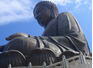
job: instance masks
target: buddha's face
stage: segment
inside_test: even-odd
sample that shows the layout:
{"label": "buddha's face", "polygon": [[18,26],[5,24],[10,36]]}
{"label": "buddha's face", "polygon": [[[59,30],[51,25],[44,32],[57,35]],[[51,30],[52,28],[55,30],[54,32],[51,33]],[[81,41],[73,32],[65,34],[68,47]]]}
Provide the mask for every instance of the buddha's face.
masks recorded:
{"label": "buddha's face", "polygon": [[37,6],[34,11],[34,15],[40,25],[46,27],[50,20],[51,14],[49,9],[45,6]]}

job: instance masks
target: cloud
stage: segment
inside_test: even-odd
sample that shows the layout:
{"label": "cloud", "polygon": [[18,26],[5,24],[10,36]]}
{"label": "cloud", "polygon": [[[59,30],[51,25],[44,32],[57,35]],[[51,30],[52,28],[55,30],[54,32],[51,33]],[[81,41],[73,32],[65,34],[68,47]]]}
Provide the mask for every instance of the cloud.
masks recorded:
{"label": "cloud", "polygon": [[[8,23],[16,21],[24,20],[33,19],[33,8],[38,1],[39,1],[41,0],[37,0],[36,2],[33,0],[0,0],[0,6],[1,4],[0,9],[0,25],[8,24]],[[92,9],[92,6],[90,5],[92,5],[90,1],[86,0],[47,0],[45,1],[50,1],[54,3],[58,6],[60,6],[62,8],[66,6],[67,6],[67,7],[63,9],[67,9],[67,11],[74,12],[80,12],[80,11],[83,9],[81,8],[86,9],[85,5],[88,5],[89,8],[87,9]]]}
{"label": "cloud", "polygon": [[45,1],[50,1],[58,5],[64,6],[71,3],[73,1],[69,0],[42,0]]}
{"label": "cloud", "polygon": [[[90,1],[86,0],[44,0],[46,1],[50,1],[54,3],[58,6],[61,6],[62,8],[65,7],[64,9],[66,9],[66,10],[71,12],[78,13],[81,11],[83,12],[83,10],[88,9],[83,5],[89,6],[88,2],[89,3],[92,3]],[[91,7],[88,8],[91,9]]]}
{"label": "cloud", "polygon": [[0,9],[0,25],[6,24],[12,21],[15,21],[27,19],[34,17],[33,16],[32,10],[33,11],[32,9],[34,5],[32,1],[30,0],[25,0],[27,1],[23,0],[0,0],[0,6],[1,4]]}
{"label": "cloud", "polygon": [[[45,1],[50,1],[54,3],[59,6],[63,7],[67,6],[67,7],[63,9],[67,9],[67,11],[74,12],[77,10],[79,10],[79,6],[80,7],[82,2],[80,1],[82,0],[42,0]],[[72,8],[73,8],[73,9],[72,10]]]}
{"label": "cloud", "polygon": [[76,4],[81,3],[81,0],[42,0],[45,1],[50,1],[58,5],[65,6],[69,4],[74,4],[75,3]]}
{"label": "cloud", "polygon": [[90,4],[89,9],[92,10],[92,4]]}
{"label": "cloud", "polygon": [[81,3],[81,0],[75,0],[76,5],[77,3]]}
{"label": "cloud", "polygon": [[86,4],[89,2],[87,0],[83,3]]}

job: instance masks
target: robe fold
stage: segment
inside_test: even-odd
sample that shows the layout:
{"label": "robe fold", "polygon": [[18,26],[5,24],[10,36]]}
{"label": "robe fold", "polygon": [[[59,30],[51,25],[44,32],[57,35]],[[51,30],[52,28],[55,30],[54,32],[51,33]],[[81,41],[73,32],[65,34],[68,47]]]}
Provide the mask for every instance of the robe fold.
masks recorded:
{"label": "robe fold", "polygon": [[83,52],[81,51],[85,51],[88,56],[90,53],[89,47],[87,41],[83,32],[79,24],[73,15],[67,12],[62,12],[64,13],[59,14],[57,18],[53,19],[48,25],[42,35],[45,36],[50,36],[52,40],[53,40],[58,43],[61,43],[59,44],[66,46],[64,47],[68,47],[68,50],[70,48],[74,50],[79,52],[79,51]]}

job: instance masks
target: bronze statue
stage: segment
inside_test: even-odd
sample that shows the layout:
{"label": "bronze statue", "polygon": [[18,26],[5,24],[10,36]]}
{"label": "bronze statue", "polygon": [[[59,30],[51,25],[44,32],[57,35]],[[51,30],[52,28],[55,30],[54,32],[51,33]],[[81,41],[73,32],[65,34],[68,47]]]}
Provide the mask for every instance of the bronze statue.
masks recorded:
{"label": "bronze statue", "polygon": [[26,66],[26,59],[24,55],[20,52],[16,50],[12,50],[8,51],[4,51],[4,52],[0,54],[0,68],[8,68],[8,65],[11,64],[12,64],[13,67],[22,66]]}
{"label": "bronze statue", "polygon": [[[37,20],[39,24],[45,28],[44,32],[43,32],[42,36],[33,36],[22,33],[17,33],[10,36],[5,39],[10,41],[8,43],[8,44],[1,46],[0,47],[0,51],[14,50],[17,50],[23,53],[25,56],[27,58],[29,54],[30,54],[32,50],[38,48],[42,50],[40,51],[44,51],[41,49],[45,49],[46,48],[50,50],[54,53],[55,57],[57,57],[57,58],[61,55],[65,53],[72,53],[74,56],[74,54],[78,54],[81,50],[81,52],[84,51],[86,51],[84,52],[88,55],[90,55],[90,52],[88,44],[83,32],[81,28],[80,27],[80,26],[76,20],[73,15],[67,12],[64,12],[59,14],[59,13],[58,9],[54,3],[47,1],[42,1],[38,3],[35,7],[33,12],[34,14],[34,16]],[[38,64],[38,63],[36,64],[37,66]],[[33,64],[35,65],[35,63]],[[38,54],[37,55],[38,57]]]}

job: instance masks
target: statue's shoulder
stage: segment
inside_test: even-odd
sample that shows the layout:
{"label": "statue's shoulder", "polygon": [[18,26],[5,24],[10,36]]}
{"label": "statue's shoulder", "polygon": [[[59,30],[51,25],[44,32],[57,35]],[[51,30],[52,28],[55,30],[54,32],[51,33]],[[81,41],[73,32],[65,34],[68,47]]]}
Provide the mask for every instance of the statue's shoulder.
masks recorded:
{"label": "statue's shoulder", "polygon": [[73,15],[71,13],[67,12],[63,12],[61,13],[56,17],[58,18],[63,17],[69,15]]}

